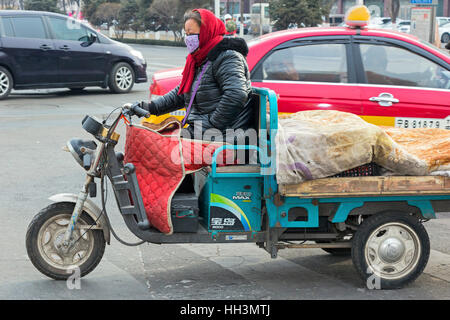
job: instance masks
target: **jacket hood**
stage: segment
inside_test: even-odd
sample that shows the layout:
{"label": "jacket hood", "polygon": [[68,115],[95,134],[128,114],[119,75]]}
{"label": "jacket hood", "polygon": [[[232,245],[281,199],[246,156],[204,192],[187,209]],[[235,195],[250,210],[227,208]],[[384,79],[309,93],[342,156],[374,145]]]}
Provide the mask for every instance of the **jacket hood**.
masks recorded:
{"label": "jacket hood", "polygon": [[245,40],[241,38],[224,37],[222,41],[217,44],[208,54],[207,56],[208,60],[212,61],[216,60],[219,55],[223,52],[228,50],[232,50],[236,51],[240,53],[245,57],[247,56],[249,50],[247,44]]}

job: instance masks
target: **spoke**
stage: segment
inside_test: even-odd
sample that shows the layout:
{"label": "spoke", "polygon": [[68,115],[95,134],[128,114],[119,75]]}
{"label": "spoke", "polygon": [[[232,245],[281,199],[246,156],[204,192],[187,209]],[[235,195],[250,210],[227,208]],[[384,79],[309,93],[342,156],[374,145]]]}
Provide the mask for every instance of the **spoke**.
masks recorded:
{"label": "spoke", "polygon": [[59,255],[59,253],[50,240],[48,243],[42,245],[42,247],[44,251],[49,257],[53,254]]}
{"label": "spoke", "polygon": [[372,261],[370,261],[370,265],[374,271],[379,273],[383,272],[383,270],[387,265],[376,255],[374,260]]}
{"label": "spoke", "polygon": [[369,237],[368,245],[372,248],[376,248],[377,251],[378,249],[378,248],[383,241],[387,233],[387,232],[381,236],[373,235],[370,239]]}
{"label": "spoke", "polygon": [[64,255],[63,254],[62,258],[64,266],[69,266],[73,265],[73,255],[72,255],[69,253]]}
{"label": "spoke", "polygon": [[367,243],[367,247],[368,249],[372,249],[373,252],[378,255],[379,245],[380,244],[374,241],[371,241]]}
{"label": "spoke", "polygon": [[404,257],[401,259],[396,263],[391,265],[397,272],[401,272],[407,268],[408,266],[408,262],[406,262],[406,257]]}
{"label": "spoke", "polygon": [[390,236],[394,236],[399,238],[401,239],[405,239],[405,237],[408,237],[408,234],[403,228],[395,226],[392,226],[388,228],[389,230],[389,232],[388,232]]}
{"label": "spoke", "polygon": [[90,248],[90,241],[85,239],[81,237],[77,242],[75,245],[75,249],[78,251],[82,251],[83,250],[88,251]]}
{"label": "spoke", "polygon": [[415,251],[416,250],[416,246],[415,243],[413,239],[407,239],[409,240],[405,240],[403,241],[405,248],[405,250],[406,252],[411,250]]}

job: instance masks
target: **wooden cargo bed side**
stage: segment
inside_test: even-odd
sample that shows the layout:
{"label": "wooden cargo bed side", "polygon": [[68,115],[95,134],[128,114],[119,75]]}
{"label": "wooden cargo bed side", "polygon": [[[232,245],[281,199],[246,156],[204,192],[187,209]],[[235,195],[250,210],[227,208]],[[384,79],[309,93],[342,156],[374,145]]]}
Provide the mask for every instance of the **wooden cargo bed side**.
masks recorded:
{"label": "wooden cargo bed side", "polygon": [[446,194],[450,195],[450,177],[436,176],[369,176],[367,177],[356,177],[326,178],[307,181],[299,184],[289,185],[279,185],[279,191],[282,196],[311,198],[322,197],[361,196],[379,196],[384,195],[388,196],[409,195],[441,195]]}

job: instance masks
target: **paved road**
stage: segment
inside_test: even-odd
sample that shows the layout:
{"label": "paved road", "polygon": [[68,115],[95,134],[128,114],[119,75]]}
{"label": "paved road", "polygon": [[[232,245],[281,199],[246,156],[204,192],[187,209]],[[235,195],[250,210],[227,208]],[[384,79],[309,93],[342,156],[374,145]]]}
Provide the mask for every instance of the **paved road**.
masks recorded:
{"label": "paved road", "polygon": [[[126,102],[148,98],[148,84],[138,84],[131,94],[113,95],[102,89],[89,89],[80,94],[73,94],[66,89],[14,92],[10,99],[0,102],[0,169],[1,189],[0,198],[0,299],[364,299],[450,299],[450,214],[443,214],[439,220],[427,222],[426,227],[430,234],[433,251],[426,271],[419,279],[405,289],[390,291],[369,291],[360,280],[349,259],[334,257],[318,249],[301,250],[289,249],[280,251],[279,258],[272,261],[266,252],[251,244],[239,245],[144,245],[137,247],[126,247],[113,240],[98,268],[82,280],[80,290],[69,290],[65,282],[49,280],[33,267],[27,257],[24,242],[27,225],[38,211],[50,203],[47,198],[54,194],[64,192],[77,193],[84,180],[83,171],[73,160],[71,155],[60,150],[67,140],[72,137],[90,138],[80,127],[82,117],[88,113],[101,118],[106,116],[112,109]],[[186,50],[181,48],[151,47],[135,46],[141,49],[149,62],[149,77],[156,70],[183,65]],[[116,231],[129,242],[135,240],[126,229],[112,200],[107,207]],[[123,141],[118,146],[119,150],[123,149]]]}

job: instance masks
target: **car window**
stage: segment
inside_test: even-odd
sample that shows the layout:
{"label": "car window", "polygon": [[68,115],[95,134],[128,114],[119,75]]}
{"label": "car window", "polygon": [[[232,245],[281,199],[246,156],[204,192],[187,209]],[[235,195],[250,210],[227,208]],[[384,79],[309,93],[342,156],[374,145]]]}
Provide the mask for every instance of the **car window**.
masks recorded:
{"label": "car window", "polygon": [[323,44],[307,45],[287,48],[275,51],[265,60],[262,66],[262,76],[264,80],[284,80],[295,81],[322,82],[348,83],[346,52],[344,44]]}
{"label": "car window", "polygon": [[449,71],[435,63],[421,56],[403,48],[381,45],[361,44],[360,46],[364,69],[368,83],[373,84],[420,87],[439,88],[446,89],[449,81],[448,76]]}
{"label": "car window", "polygon": [[49,19],[51,27],[55,37],[60,40],[64,40],[77,41],[84,42],[89,40],[89,36],[93,33],[90,30],[75,20],[71,19],[66,19],[50,17]]}
{"label": "car window", "polygon": [[5,18],[5,17],[1,19],[0,24],[0,32],[3,36],[10,37],[14,37],[14,34],[11,23],[10,18]]}
{"label": "car window", "polygon": [[41,17],[11,17],[10,20],[12,24],[14,32],[15,37],[28,38],[38,38],[43,39],[47,38],[44,25]]}

